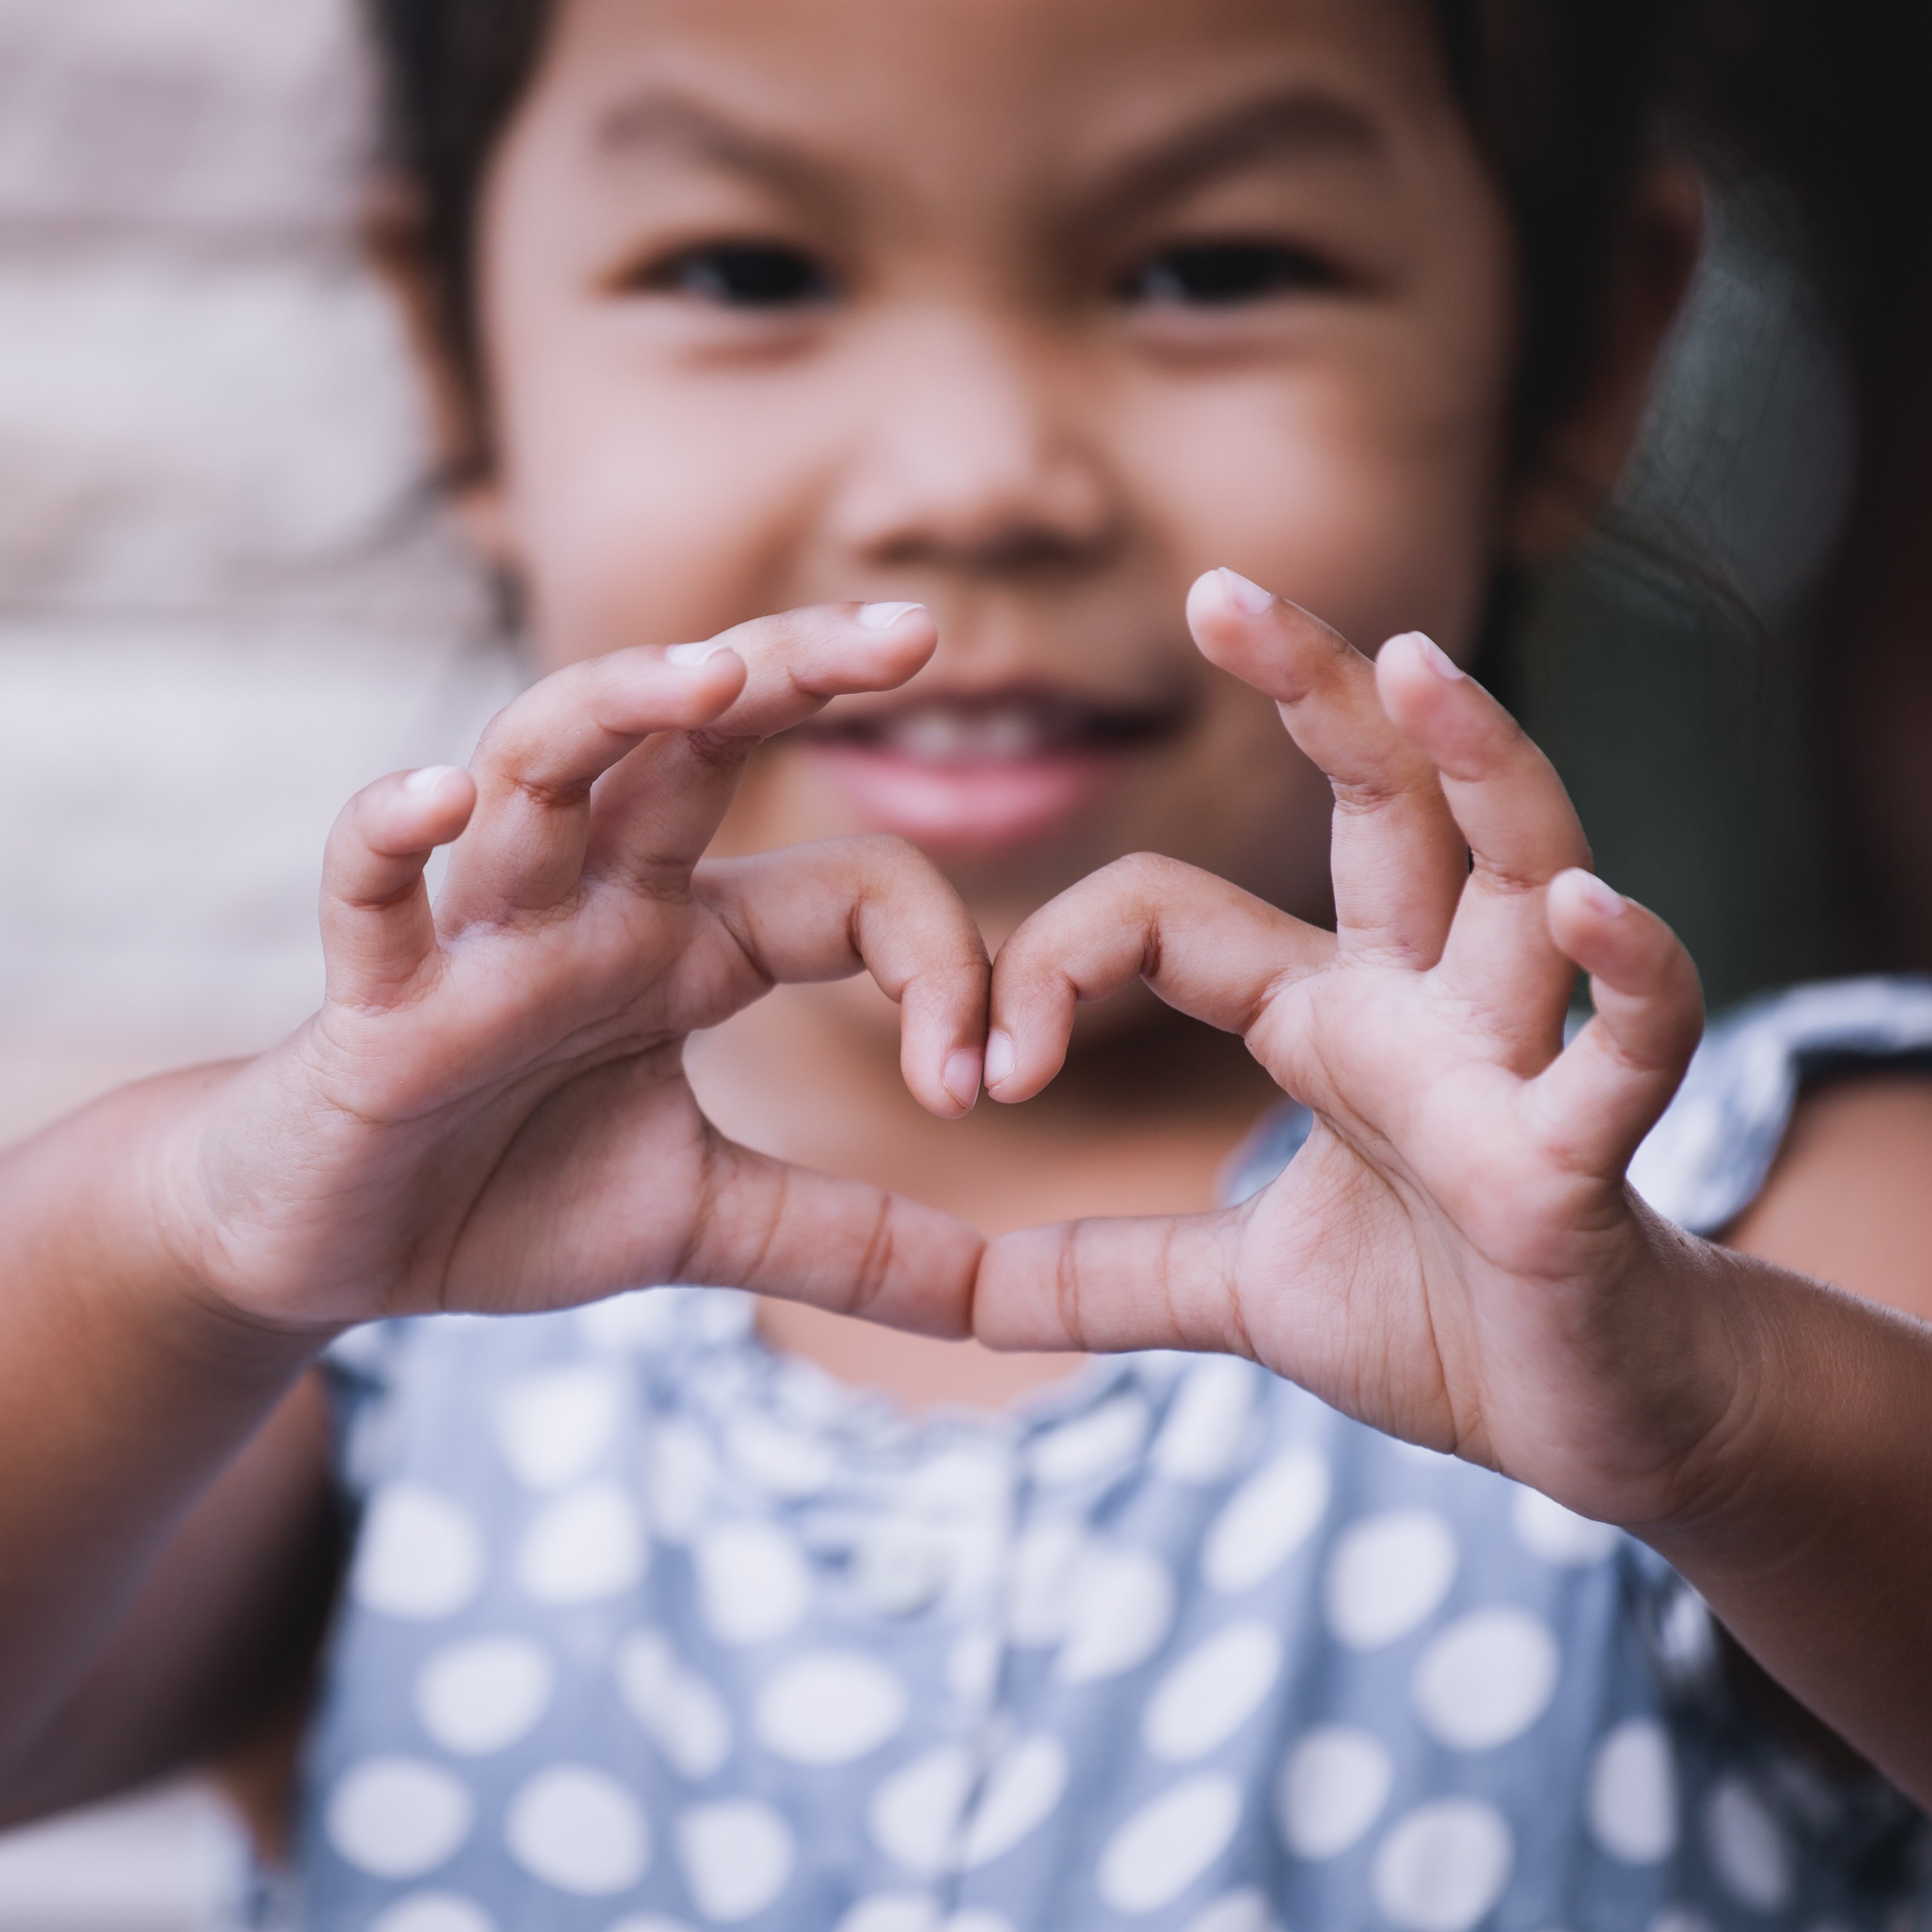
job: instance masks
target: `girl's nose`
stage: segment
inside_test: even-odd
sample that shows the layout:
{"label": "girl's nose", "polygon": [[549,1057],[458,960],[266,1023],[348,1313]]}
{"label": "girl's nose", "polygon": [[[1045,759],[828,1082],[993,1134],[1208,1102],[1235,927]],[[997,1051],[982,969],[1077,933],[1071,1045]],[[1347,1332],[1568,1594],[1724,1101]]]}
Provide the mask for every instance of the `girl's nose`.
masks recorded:
{"label": "girl's nose", "polygon": [[827,508],[828,534],[846,555],[876,567],[919,567],[984,575],[1094,568],[1118,545],[1125,518],[1122,494],[1102,449],[1084,428],[1077,368],[1019,335],[949,320],[932,322],[878,346],[854,370],[863,392],[862,436],[851,446]]}

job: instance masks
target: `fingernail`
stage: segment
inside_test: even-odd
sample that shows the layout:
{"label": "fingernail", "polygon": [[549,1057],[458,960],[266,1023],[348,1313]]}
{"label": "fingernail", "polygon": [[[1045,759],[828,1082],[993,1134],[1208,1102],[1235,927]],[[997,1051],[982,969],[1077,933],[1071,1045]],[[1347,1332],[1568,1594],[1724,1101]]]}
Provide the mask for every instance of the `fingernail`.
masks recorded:
{"label": "fingernail", "polygon": [[946,1059],[941,1082],[949,1095],[963,1108],[970,1108],[978,1097],[980,1086],[982,1055],[976,1049],[961,1048],[956,1050]]}
{"label": "fingernail", "polygon": [[713,656],[729,647],[716,640],[678,644],[669,647],[665,652],[666,662],[681,666],[699,665]]}
{"label": "fingernail", "polygon": [[419,769],[411,772],[404,779],[404,789],[410,794],[419,797],[427,797],[434,794],[446,779],[458,768],[447,765],[437,765]]}
{"label": "fingernail", "polygon": [[1001,1084],[1012,1075],[1017,1065],[1016,1048],[1010,1036],[1003,1030],[994,1030],[988,1036],[984,1058],[985,1079],[988,1088]]}
{"label": "fingernail", "polygon": [[1425,665],[1447,682],[1463,680],[1466,674],[1424,632],[1413,632],[1402,634],[1390,642],[1408,642],[1414,646]]}
{"label": "fingernail", "polygon": [[875,630],[885,630],[892,628],[909,613],[925,609],[923,604],[910,602],[881,602],[863,604],[856,613],[856,620],[862,627]]}
{"label": "fingernail", "polygon": [[1278,601],[1273,594],[1234,570],[1223,567],[1219,572],[1226,599],[1244,614],[1258,615],[1267,612]]}
{"label": "fingernail", "polygon": [[1627,911],[1629,902],[1594,874],[1580,870],[1576,873],[1580,894],[1592,910],[1605,917],[1618,917]]}

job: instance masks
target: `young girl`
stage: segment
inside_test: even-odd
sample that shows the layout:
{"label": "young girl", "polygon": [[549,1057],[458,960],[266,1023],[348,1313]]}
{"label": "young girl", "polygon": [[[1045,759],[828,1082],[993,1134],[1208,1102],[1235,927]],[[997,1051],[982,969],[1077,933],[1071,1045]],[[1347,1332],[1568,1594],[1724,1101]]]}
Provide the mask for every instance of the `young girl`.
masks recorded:
{"label": "young girl", "polygon": [[[1833,1780],[1739,1691],[1673,1561],[1770,1667],[1905,1771],[1925,1766],[1889,1694],[1922,1666],[1894,1639],[1924,1545],[1848,1592],[1834,1556],[1925,1484],[1924,1450],[1874,1468],[1790,1424],[1796,1399],[1905,1412],[1928,1366],[1919,1336],[1671,1228],[1622,1182],[1696,1036],[1695,979],[1662,928],[1597,884],[1550,770],[1456,663],[1471,656],[1500,576],[1575,535],[1616,472],[1694,244],[1695,194],[1643,152],[1659,59],[1655,10],[1325,0],[416,0],[377,9],[468,518],[556,670],[497,720],[471,767],[385,779],[348,808],[327,862],[326,1007],[275,1052],[120,1096],[16,1156],[4,1177],[21,1258],[5,1312],[1,1760],[16,1810],[54,1805],[176,1762],[269,1702],[324,1606],[338,1488],[357,1506],[307,1751],[298,1844],[302,1919],[322,1932],[746,1925],[888,1932],[1056,1928],[1874,1926],[1910,1897],[1910,1833],[1875,1783]],[[1747,1022],[1647,1151],[1657,1204],[1716,1231],[1756,1193],[1802,1056],[1924,1045],[1932,1016],[1903,993]],[[1598,1018],[1558,1053],[1574,965],[1592,972]],[[454,842],[434,915],[422,866]]]}

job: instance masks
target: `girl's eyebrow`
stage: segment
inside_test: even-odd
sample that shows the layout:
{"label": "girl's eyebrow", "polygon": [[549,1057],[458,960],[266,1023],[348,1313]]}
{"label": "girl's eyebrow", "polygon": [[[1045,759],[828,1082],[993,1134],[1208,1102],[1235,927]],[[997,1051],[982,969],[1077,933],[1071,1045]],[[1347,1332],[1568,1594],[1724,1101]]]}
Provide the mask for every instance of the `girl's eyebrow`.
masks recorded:
{"label": "girl's eyebrow", "polygon": [[1322,88],[1300,86],[1264,95],[1150,145],[1113,168],[1107,184],[1092,198],[1091,212],[1103,218],[1178,199],[1220,176],[1262,163],[1352,154],[1372,160],[1386,151],[1383,129],[1367,111],[1342,96]]}
{"label": "girl's eyebrow", "polygon": [[836,173],[793,144],[756,134],[683,94],[666,88],[626,96],[599,117],[592,139],[592,151],[603,158],[626,159],[656,153],[697,158],[754,179],[788,197],[828,203],[844,199]]}

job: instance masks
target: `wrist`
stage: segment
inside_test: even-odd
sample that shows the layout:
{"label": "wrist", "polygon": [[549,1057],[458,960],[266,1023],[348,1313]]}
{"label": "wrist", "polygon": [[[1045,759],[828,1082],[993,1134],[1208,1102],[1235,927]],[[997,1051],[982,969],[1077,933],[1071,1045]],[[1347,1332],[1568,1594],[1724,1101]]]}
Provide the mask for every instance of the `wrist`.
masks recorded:
{"label": "wrist", "polygon": [[1673,1508],[1655,1521],[1628,1526],[1700,1583],[1766,1579],[1802,1557],[1802,1544],[1824,1534],[1851,1499],[1870,1494],[1898,1471],[1897,1450],[1911,1433],[1914,1378],[1932,1366],[1922,1333],[1913,1324],[1837,1289],[1752,1256],[1705,1244],[1721,1285],[1722,1330],[1729,1355],[1729,1399],[1682,1463]]}
{"label": "wrist", "polygon": [[212,1108],[236,1076],[234,1066],[218,1065],[190,1070],[116,1091],[50,1129],[10,1156],[9,1188],[15,1225],[33,1227],[32,1272],[45,1276],[48,1292],[122,1332],[139,1332],[172,1353],[242,1382],[284,1382],[314,1358],[341,1326],[280,1322],[260,1313],[229,1280],[221,1227],[204,1183],[200,1149]]}

